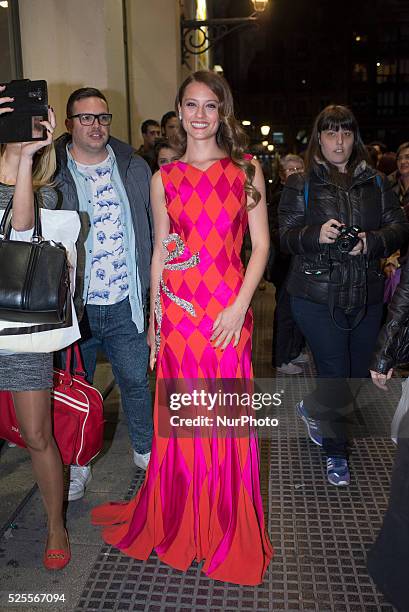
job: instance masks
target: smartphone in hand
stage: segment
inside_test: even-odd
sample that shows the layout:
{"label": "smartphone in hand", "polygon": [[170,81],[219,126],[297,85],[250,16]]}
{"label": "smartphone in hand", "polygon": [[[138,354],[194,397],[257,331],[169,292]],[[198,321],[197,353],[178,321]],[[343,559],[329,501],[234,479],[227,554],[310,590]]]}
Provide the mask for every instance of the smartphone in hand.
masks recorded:
{"label": "smartphone in hand", "polygon": [[47,136],[45,128],[39,123],[48,118],[48,99],[47,82],[43,80],[32,81],[28,79],[22,79],[3,84],[6,88],[2,91],[1,95],[15,98],[8,105],[14,109],[14,111],[0,116],[0,143],[23,142],[45,140]]}

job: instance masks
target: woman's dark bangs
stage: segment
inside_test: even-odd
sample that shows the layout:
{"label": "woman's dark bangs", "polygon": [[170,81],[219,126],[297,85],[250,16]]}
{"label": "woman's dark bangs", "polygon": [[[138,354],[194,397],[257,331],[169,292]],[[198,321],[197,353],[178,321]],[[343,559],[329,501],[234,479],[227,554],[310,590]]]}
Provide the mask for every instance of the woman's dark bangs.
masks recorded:
{"label": "woman's dark bangs", "polygon": [[351,131],[356,132],[357,126],[354,118],[348,113],[334,111],[336,112],[330,113],[323,117],[319,128],[319,132],[328,130],[333,131],[337,131],[341,129],[344,131]]}

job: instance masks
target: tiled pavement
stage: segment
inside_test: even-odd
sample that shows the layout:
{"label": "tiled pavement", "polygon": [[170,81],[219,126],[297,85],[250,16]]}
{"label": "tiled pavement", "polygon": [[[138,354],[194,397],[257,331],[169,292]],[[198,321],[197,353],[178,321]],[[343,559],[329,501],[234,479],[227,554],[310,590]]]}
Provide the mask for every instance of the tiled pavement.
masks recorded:
{"label": "tiled pavement", "polygon": [[[93,610],[133,610],[154,612],[199,611],[307,611],[324,612],[393,611],[374,587],[365,569],[365,552],[374,539],[386,507],[394,449],[386,433],[400,392],[396,384],[390,394],[384,394],[368,385],[360,395],[360,410],[357,416],[360,434],[355,444],[351,461],[352,485],[341,490],[326,484],[324,466],[319,449],[307,440],[303,427],[295,418],[293,405],[304,394],[311,371],[306,365],[304,375],[282,379],[279,385],[285,387],[286,401],[277,414],[280,424],[271,437],[261,441],[261,476],[265,509],[275,554],[263,584],[256,588],[244,587],[213,581],[200,574],[200,566],[194,565],[184,574],[165,566],[153,555],[145,562],[136,561],[101,543],[98,530],[89,525],[89,510],[101,501],[131,497],[142,481],[143,473],[132,466],[123,415],[118,409],[118,396],[116,390],[105,405],[108,420],[106,449],[94,466],[94,476],[84,499],[70,504],[67,511],[67,522],[71,539],[73,559],[68,569],[53,575],[42,568],[41,559],[45,530],[44,517],[37,491],[23,502],[32,485],[27,458],[20,449],[8,449],[2,452],[0,463],[0,528],[4,526],[0,544],[0,610],[61,610],[87,612]],[[274,297],[269,286],[266,291],[257,293],[255,304],[255,372],[258,377],[270,377],[274,374],[270,364],[271,322]],[[50,604],[7,604],[8,593],[63,593],[66,601]],[[108,367],[101,365],[99,375],[102,387],[109,378]]]}

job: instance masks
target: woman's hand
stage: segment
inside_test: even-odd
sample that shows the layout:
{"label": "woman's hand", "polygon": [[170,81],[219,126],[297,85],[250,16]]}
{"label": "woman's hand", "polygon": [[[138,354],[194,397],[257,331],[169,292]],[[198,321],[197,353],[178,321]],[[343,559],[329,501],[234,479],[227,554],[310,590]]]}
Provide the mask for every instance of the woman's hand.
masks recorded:
{"label": "woman's hand", "polygon": [[151,320],[149,324],[147,335],[147,343],[150,348],[150,352],[149,363],[151,371],[154,369],[156,361],[156,349],[155,336],[154,317],[151,317]]}
{"label": "woman's hand", "polygon": [[[1,105],[14,101],[14,98],[10,97],[0,97],[0,115],[14,111],[14,108],[10,107],[5,107]],[[0,85],[0,94],[6,88],[4,85]]]}
{"label": "woman's hand", "polygon": [[52,144],[53,139],[53,135],[56,125],[55,115],[53,109],[49,107],[48,112],[48,121],[40,121],[39,124],[46,128],[47,133],[47,137],[45,140],[29,142],[22,143],[21,148],[21,156],[31,158],[40,150],[45,147]]}
{"label": "woman's hand", "polygon": [[371,377],[373,382],[376,386],[384,391],[388,391],[388,387],[386,385],[386,381],[390,379],[391,378],[393,373],[393,369],[390,369],[387,374],[383,374],[372,370],[370,370]]}
{"label": "woman's hand", "polygon": [[366,233],[362,232],[358,234],[359,240],[357,244],[355,246],[348,254],[354,256],[358,255],[362,253],[367,255],[367,248]]}
{"label": "woman's hand", "polygon": [[241,330],[244,322],[247,309],[236,302],[235,302],[230,306],[221,311],[214,322],[212,330],[211,342],[215,341],[214,346],[215,348],[219,347],[223,350],[225,349],[234,337],[233,347],[236,347],[240,339]]}
{"label": "woman's hand", "polygon": [[319,239],[319,243],[324,244],[333,244],[335,240],[336,240],[340,233],[338,228],[342,228],[342,224],[338,221],[334,219],[331,219],[324,223],[321,227]]}
{"label": "woman's hand", "polygon": [[386,278],[390,278],[394,276],[396,274],[397,268],[391,261],[384,266],[383,271]]}

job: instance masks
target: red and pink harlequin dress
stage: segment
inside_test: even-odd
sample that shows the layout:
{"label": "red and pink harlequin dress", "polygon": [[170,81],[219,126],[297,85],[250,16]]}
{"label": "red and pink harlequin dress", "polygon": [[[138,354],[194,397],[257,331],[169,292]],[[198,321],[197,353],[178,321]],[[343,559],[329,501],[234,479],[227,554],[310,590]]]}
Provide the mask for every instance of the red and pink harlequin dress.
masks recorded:
{"label": "red and pink harlequin dress", "polygon": [[[162,437],[159,433],[157,392],[154,413],[154,438],[149,466],[144,483],[130,503],[108,503],[93,510],[92,516],[94,524],[103,525],[103,539],[136,559],[147,559],[154,549],[162,561],[179,570],[186,571],[193,561],[203,562],[202,571],[213,579],[246,585],[260,584],[273,553],[270,541],[265,529],[259,479],[259,454],[257,438],[251,431],[247,437]],[[183,243],[184,249],[172,249],[171,265],[166,265],[162,275],[160,342],[157,364],[157,379],[182,378],[251,378],[252,312],[247,312],[239,343],[235,349],[231,343],[224,351],[210,344],[213,323],[220,311],[235,301],[243,280],[240,252],[248,221],[244,188],[245,174],[228,157],[217,161],[204,171],[179,160],[162,167],[161,172],[170,224],[170,242]]]}

